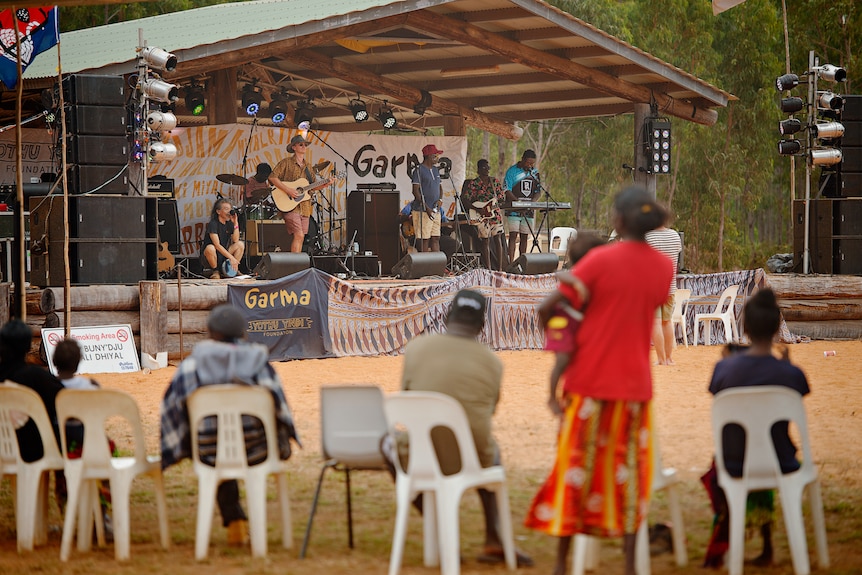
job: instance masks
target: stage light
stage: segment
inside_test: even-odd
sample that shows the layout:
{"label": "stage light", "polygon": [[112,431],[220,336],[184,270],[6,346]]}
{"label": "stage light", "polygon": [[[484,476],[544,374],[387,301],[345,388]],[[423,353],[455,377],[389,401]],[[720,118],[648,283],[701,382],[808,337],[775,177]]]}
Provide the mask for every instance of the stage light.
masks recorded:
{"label": "stage light", "polygon": [[144,82],[142,87],[145,95],[154,100],[167,103],[173,102],[178,99],[178,86],[156,79],[149,79]]}
{"label": "stage light", "polygon": [[671,149],[671,124],[667,119],[659,118],[648,118],[644,124],[645,138],[646,154],[650,162],[650,167],[649,172],[653,174],[668,174],[670,171]]}
{"label": "stage light", "polygon": [[178,122],[177,117],[171,112],[151,111],[147,116],[146,120],[148,128],[153,131],[171,130],[175,128]]}
{"label": "stage light", "polygon": [[794,118],[790,118],[779,122],[779,132],[783,135],[790,135],[798,132],[802,129],[802,125],[801,120]]}
{"label": "stage light", "polygon": [[168,161],[174,159],[177,155],[177,148],[172,143],[156,141],[151,143],[148,148],[148,156],[150,160],[154,162],[161,161]]}
{"label": "stage light", "polygon": [[394,115],[392,110],[385,101],[383,106],[382,106],[378,115],[378,119],[384,129],[387,130],[394,128],[397,124],[397,120]]}
{"label": "stage light", "polygon": [[845,82],[847,77],[846,69],[829,64],[824,65],[814,69],[820,79],[832,82]]}
{"label": "stage light", "polygon": [[799,153],[801,150],[801,144],[799,140],[792,139],[794,140],[782,140],[778,142],[778,153],[781,155],[791,155]]}
{"label": "stage light", "polygon": [[248,116],[256,116],[260,109],[263,98],[260,88],[255,80],[254,82],[245,84],[242,93],[242,106]]}
{"label": "stage light", "polygon": [[185,104],[187,109],[192,115],[197,116],[201,115],[205,109],[205,99],[204,94],[200,86],[193,81],[185,90]]}
{"label": "stage light", "polygon": [[834,139],[841,138],[846,130],[840,122],[827,122],[825,123],[815,124],[814,129],[815,137],[821,139]]}
{"label": "stage light", "polygon": [[414,113],[421,116],[424,115],[427,110],[427,108],[431,106],[432,102],[432,95],[428,91],[424,90],[420,90],[421,96],[419,101],[414,105],[413,109]]}
{"label": "stage light", "polygon": [[776,79],[776,89],[779,91],[787,91],[792,89],[799,85],[799,77],[795,74],[784,74]]}
{"label": "stage light", "polygon": [[785,98],[782,98],[780,102],[780,108],[783,113],[788,114],[792,114],[799,111],[803,109],[804,105],[802,98],[798,97],[789,97]]}
{"label": "stage light", "polygon": [[290,97],[284,92],[272,95],[272,99],[269,105],[269,111],[271,115],[272,122],[278,124],[284,122],[286,118],[287,106]]}
{"label": "stage light", "polygon": [[294,124],[298,126],[303,123],[308,123],[309,125],[314,121],[315,106],[310,99],[309,99],[296,103],[294,117]]}
{"label": "stage light", "polygon": [[350,100],[350,110],[355,122],[359,123],[363,122],[367,120],[369,116],[367,109],[366,103],[357,97],[356,99]]}
{"label": "stage light", "polygon": [[140,57],[149,65],[154,68],[167,71],[171,71],[175,70],[178,62],[177,57],[173,54],[159,48],[153,47],[146,47],[141,50]]}
{"label": "stage light", "polygon": [[815,166],[829,166],[840,163],[842,160],[842,151],[834,148],[823,148],[821,149],[810,149],[809,154],[811,164]]}
{"label": "stage light", "polygon": [[843,106],[843,98],[840,96],[831,92],[823,92],[818,95],[817,104],[821,108],[829,110],[840,110]]}

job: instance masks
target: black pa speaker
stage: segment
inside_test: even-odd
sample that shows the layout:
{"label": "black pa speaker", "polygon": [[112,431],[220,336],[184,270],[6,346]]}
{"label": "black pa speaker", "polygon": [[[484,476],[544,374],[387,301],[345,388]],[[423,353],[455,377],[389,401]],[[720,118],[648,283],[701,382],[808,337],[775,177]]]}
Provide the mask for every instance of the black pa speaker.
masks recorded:
{"label": "black pa speaker", "polygon": [[158,236],[159,242],[166,242],[168,250],[171,254],[177,255],[181,252],[180,239],[180,230],[177,203],[175,199],[157,199],[158,222]]}
{"label": "black pa speaker", "polygon": [[530,275],[537,275],[551,273],[555,272],[559,266],[559,258],[557,254],[549,253],[531,253],[529,254],[523,254],[508,266],[506,272],[511,274]]}
{"label": "black pa speaker", "polygon": [[255,268],[254,272],[261,279],[277,279],[310,268],[310,259],[308,254],[304,253],[280,252],[266,253]]}
{"label": "black pa speaker", "polygon": [[422,277],[434,275],[443,276],[447,262],[446,255],[442,252],[426,252],[424,253],[415,253],[406,255],[392,267],[392,274],[402,279],[417,279]]}

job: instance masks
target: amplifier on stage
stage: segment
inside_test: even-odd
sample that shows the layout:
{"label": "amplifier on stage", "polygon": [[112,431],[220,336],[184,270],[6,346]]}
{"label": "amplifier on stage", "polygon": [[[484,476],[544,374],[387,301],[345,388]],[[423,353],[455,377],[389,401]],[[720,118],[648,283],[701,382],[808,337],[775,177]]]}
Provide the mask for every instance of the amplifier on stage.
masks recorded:
{"label": "amplifier on stage", "polygon": [[174,198],[175,180],[164,177],[153,176],[147,179],[147,194],[150,196],[162,198]]}

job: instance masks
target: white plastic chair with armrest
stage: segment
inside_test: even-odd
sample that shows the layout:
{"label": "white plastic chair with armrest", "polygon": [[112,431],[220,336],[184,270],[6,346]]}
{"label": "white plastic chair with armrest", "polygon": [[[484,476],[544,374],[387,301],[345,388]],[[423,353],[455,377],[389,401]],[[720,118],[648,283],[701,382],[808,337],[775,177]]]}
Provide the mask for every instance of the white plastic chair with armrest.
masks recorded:
{"label": "white plastic chair with armrest", "polygon": [[349,548],[354,548],[350,480],[350,472],[354,470],[387,470],[386,462],[380,450],[380,442],[387,432],[386,420],[383,408],[383,393],[377,385],[347,385],[343,386],[324,386],[320,388],[321,406],[321,430],[322,452],[325,460],[321,470],[299,558],[305,557],[325,472],[330,468],[345,472],[348,533]]}
{"label": "white plastic chair with armrest", "polygon": [[[460,549],[459,504],[463,493],[468,489],[482,487],[495,493],[499,514],[499,526],[506,564],[511,571],[517,568],[510,509],[505,473],[502,466],[481,467],[466,414],[458,401],[447,395],[431,392],[407,391],[388,395],[383,403],[390,431],[402,425],[409,435],[409,453],[408,468],[404,471],[396,457],[396,520],[388,575],[397,575],[400,570],[411,502],[418,494],[423,493],[424,557],[426,567],[440,563],[442,575],[458,575],[460,571]],[[460,471],[451,475],[444,475],[441,470],[431,438],[431,432],[436,426],[451,429],[457,441],[461,463]]]}
{"label": "white plastic chair with armrest", "polygon": [[714,310],[709,313],[700,313],[695,315],[694,326],[694,345],[697,346],[699,326],[701,322],[705,322],[704,339],[706,345],[710,345],[711,341],[711,321],[719,321],[723,324],[726,344],[740,340],[739,339],[738,329],[735,314],[735,301],[740,285],[731,285],[726,288],[720,296],[719,301]]}
{"label": "white plastic chair with armrest", "polygon": [[[817,467],[813,463],[804,405],[798,392],[782,386],[759,386],[726,389],[716,394],[712,406],[712,425],[718,483],[724,491],[728,505],[730,526],[729,537],[729,575],[741,575],[743,571],[745,516],[748,492],[777,488],[793,564],[795,575],[809,575],[810,567],[802,509],[803,492],[807,485],[819,566],[823,569],[829,568],[829,557],[826,537],[825,521]],[[795,423],[801,442],[802,461],[799,469],[789,473],[782,473],[772,438],[771,429],[780,420]],[[723,456],[722,431],[727,424],[737,424],[744,429],[746,437],[742,477],[733,477],[727,472]]]}
{"label": "white plastic chair with armrest", "polygon": [[[677,488],[680,481],[674,468],[666,468],[662,466],[661,456],[658,441],[654,437],[653,448],[653,465],[652,492],[666,491],[668,499],[668,507],[671,518],[671,532],[676,563],[680,568],[688,565],[686,538],[679,493]],[[598,568],[600,538],[584,535],[576,535],[572,561],[572,575],[582,575],[586,571],[594,571]],[[636,548],[636,570],[639,575],[649,575],[651,571],[647,517],[645,517],[637,531]]]}
{"label": "white plastic chair with armrest", "polygon": [[[199,484],[195,553],[196,560],[201,560],[207,557],[217,487],[223,480],[240,479],[244,481],[248,507],[249,529],[253,557],[264,557],[267,553],[266,502],[267,478],[271,473],[276,476],[282,523],[282,544],[288,550],[293,546],[290,504],[288,495],[287,462],[280,459],[276,425],[274,400],[271,392],[264,387],[230,384],[202,386],[190,395],[187,401],[190,425],[193,465]],[[265,431],[267,450],[266,460],[252,466],[248,463],[242,415],[251,416],[261,421]],[[217,417],[217,440],[215,466],[208,465],[200,459],[198,424],[208,416]]]}
{"label": "white plastic chair with armrest", "polygon": [[688,304],[691,297],[691,289],[677,289],[674,294],[674,305],[671,320],[671,325],[674,331],[677,325],[680,325],[683,340],[686,347],[688,347],[686,315]]}
{"label": "white plastic chair with armrest", "polygon": [[[166,501],[159,456],[147,456],[146,443],[138,407],[133,397],[121,391],[104,389],[90,390],[65,389],[58,394],[56,403],[65,467],[68,496],[61,546],[61,561],[68,561],[77,516],[78,550],[85,551],[91,547],[91,528],[93,521],[94,499],[97,495],[97,481],[108,479],[110,486],[115,553],[116,560],[127,560],[130,556],[130,494],[132,481],[139,475],[149,475],[154,483],[159,520],[161,547],[169,548],[169,536]],[[134,455],[126,457],[112,457],[106,426],[107,419],[120,416],[128,423],[134,443]],[[84,437],[81,458],[70,460],[67,448],[65,424],[70,418],[80,420],[84,426]]]}
{"label": "white plastic chair with armrest", "polygon": [[560,256],[565,260],[567,254],[569,242],[577,237],[577,229],[570,227],[552,227],[549,247],[549,251]]}
{"label": "white plastic chair with armrest", "polygon": [[[47,519],[49,503],[49,479],[47,471],[64,469],[64,462],[56,441],[51,423],[44,404],[39,395],[30,388],[7,381],[0,384],[0,476],[9,475],[14,484],[17,545],[19,551],[33,551],[34,545],[47,543]],[[16,429],[25,423],[27,418],[32,419],[36,426],[42,441],[43,457],[33,462],[26,462],[21,459]]]}

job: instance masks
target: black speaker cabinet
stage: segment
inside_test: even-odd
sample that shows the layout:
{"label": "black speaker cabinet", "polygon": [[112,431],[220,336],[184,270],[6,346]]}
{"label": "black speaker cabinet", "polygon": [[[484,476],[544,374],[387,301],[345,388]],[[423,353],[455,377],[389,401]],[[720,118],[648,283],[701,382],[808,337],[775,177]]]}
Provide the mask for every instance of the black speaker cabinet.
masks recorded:
{"label": "black speaker cabinet", "polygon": [[178,211],[176,200],[168,199],[158,199],[158,236],[159,242],[167,242],[168,251],[172,254],[176,255],[180,253],[180,235]]}
{"label": "black speaker cabinet", "polygon": [[67,104],[77,105],[124,106],[125,102],[124,89],[126,80],[121,76],[73,74],[63,79],[64,93],[64,99]]}
{"label": "black speaker cabinet", "polygon": [[442,252],[425,252],[419,253],[407,254],[391,268],[391,274],[397,276],[402,279],[416,279],[427,276],[443,276],[447,262],[446,255]]}
{"label": "black speaker cabinet", "polygon": [[[70,240],[70,281],[74,284],[134,284],[141,281],[157,279],[157,246],[154,239],[111,241],[107,240],[97,241]],[[47,243],[47,252],[41,255],[31,257],[31,283],[43,287],[64,285],[65,270],[63,254],[63,239]]]}
{"label": "black speaker cabinet", "polygon": [[862,237],[856,238],[844,238],[835,240],[833,250],[833,273],[851,275],[862,275]]}
{"label": "black speaker cabinet", "polygon": [[375,191],[357,190],[350,193],[347,200],[347,233],[343,237],[346,244],[353,239],[355,233],[360,253],[370,251],[378,256],[382,269],[390,269],[398,262],[400,241],[398,218],[400,207],[400,195],[398,191]]}
{"label": "black speaker cabinet", "polygon": [[68,169],[68,185],[70,194],[83,194],[92,192],[98,188],[98,194],[118,194],[125,195],[129,192],[128,174],[123,165],[70,165]]}
{"label": "black speaker cabinet", "polygon": [[844,103],[841,114],[841,121],[842,123],[850,121],[862,121],[862,95],[843,95]]}
{"label": "black speaker cabinet", "polygon": [[68,137],[67,154],[68,163],[95,165],[114,165],[123,166],[128,160],[129,145],[125,136],[76,135]]}
{"label": "black speaker cabinet", "polygon": [[862,173],[841,173],[841,195],[844,197],[862,197]]}
{"label": "black speaker cabinet", "polygon": [[[811,200],[810,204],[809,221],[809,227],[810,237],[831,237],[833,234],[833,199],[821,199],[819,200]],[[805,200],[794,200],[792,206],[794,236],[800,239],[804,237]]]}
{"label": "black speaker cabinet", "polygon": [[835,236],[857,236],[862,237],[862,198],[858,199],[845,199],[835,200],[833,206],[833,232]]}
{"label": "black speaker cabinet", "polygon": [[862,146],[862,121],[842,121],[845,130],[841,140],[841,145],[846,146],[857,147]]}
{"label": "black speaker cabinet", "polygon": [[559,266],[559,258],[557,254],[549,253],[532,253],[520,255],[507,269],[507,273],[525,275],[537,275],[555,272]]}
{"label": "black speaker cabinet", "polygon": [[[157,198],[108,195],[95,195],[69,197],[69,237],[88,239],[100,238],[109,239],[155,239],[157,235]],[[30,197],[30,221],[32,238],[37,239],[46,234],[48,241],[62,241],[64,235],[62,205],[62,196]]]}
{"label": "black speaker cabinet", "polygon": [[261,256],[266,253],[279,251],[288,252],[290,248],[292,240],[292,234],[288,234],[285,224],[282,220],[246,220],[246,251],[253,256]]}
{"label": "black speaker cabinet", "polygon": [[116,135],[125,136],[126,130],[127,111],[124,106],[91,106],[77,105],[71,106],[67,114],[67,128],[70,134],[86,135]]}
{"label": "black speaker cabinet", "polygon": [[254,271],[260,279],[277,279],[310,268],[310,257],[305,253],[274,252],[265,254],[256,267]]}
{"label": "black speaker cabinet", "polygon": [[853,147],[844,145],[841,150],[842,156],[841,169],[842,173],[858,173],[862,172],[862,147]]}

